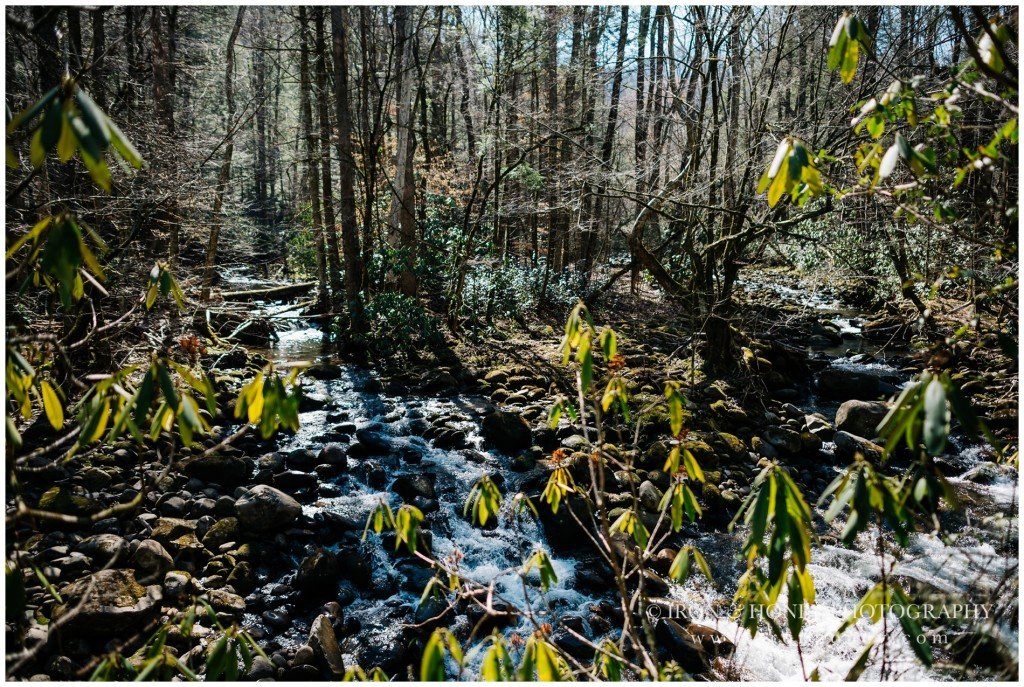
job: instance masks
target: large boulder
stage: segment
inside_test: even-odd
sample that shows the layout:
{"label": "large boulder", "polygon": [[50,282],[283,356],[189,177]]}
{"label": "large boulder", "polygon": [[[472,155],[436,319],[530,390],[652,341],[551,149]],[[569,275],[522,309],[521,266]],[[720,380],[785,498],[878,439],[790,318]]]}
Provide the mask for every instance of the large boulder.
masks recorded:
{"label": "large boulder", "polygon": [[857,453],[861,453],[866,458],[871,461],[880,461],[884,454],[884,448],[867,439],[842,431],[837,431],[834,436],[835,447],[835,457],[845,460],[852,460]]}
{"label": "large boulder", "polygon": [[239,523],[245,528],[261,532],[267,532],[286,528],[300,516],[302,508],[298,501],[278,489],[265,485],[257,485],[236,501],[235,505]]}
{"label": "large boulder", "polygon": [[843,403],[836,412],[836,426],[838,430],[847,432],[854,435],[867,438],[873,438],[878,436],[877,426],[889,411],[888,405],[881,402],[854,400],[850,400]]}
{"label": "large boulder", "polygon": [[128,636],[133,630],[153,619],[159,613],[161,594],[159,585],[144,587],[137,582],[132,571],[124,569],[109,569],[99,571],[88,577],[75,581],[62,590],[63,603],[55,608],[53,618],[54,622],[63,621],[60,626],[63,632],[73,635],[93,636],[97,634],[104,635]]}
{"label": "large boulder", "polygon": [[529,448],[532,444],[532,431],[527,422],[517,413],[499,410],[494,410],[483,418],[482,429],[485,438],[498,449],[506,453],[512,453]]}

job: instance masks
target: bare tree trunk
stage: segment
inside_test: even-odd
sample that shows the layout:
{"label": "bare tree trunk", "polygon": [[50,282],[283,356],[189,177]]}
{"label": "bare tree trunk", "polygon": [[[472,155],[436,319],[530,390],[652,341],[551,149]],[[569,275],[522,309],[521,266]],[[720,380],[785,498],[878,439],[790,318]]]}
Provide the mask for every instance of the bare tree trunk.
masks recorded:
{"label": "bare tree trunk", "polygon": [[300,39],[300,106],[302,118],[308,179],[307,191],[311,205],[313,232],[316,253],[318,284],[318,306],[322,311],[330,308],[326,259],[325,230],[321,206],[321,198],[320,163],[317,134],[313,124],[312,107],[312,85],[309,62],[309,28],[306,7],[299,5]]}
{"label": "bare tree trunk", "polygon": [[[157,122],[162,134],[166,137],[168,144],[174,138],[175,128],[169,65],[165,41],[170,39],[165,35],[161,15],[164,9],[152,6],[150,14],[150,29],[152,45],[151,53],[153,81],[153,96]],[[173,197],[166,208],[160,212],[160,218],[169,230],[169,243],[168,250],[169,260],[173,263],[178,259],[180,224]],[[171,171],[165,161],[157,167],[165,173]]]}
{"label": "bare tree trunk", "polygon": [[413,41],[408,6],[396,6],[394,10],[396,38],[396,69],[397,135],[396,168],[392,191],[390,219],[391,234],[389,238],[393,248],[399,252],[400,265],[393,267],[393,280],[399,291],[408,296],[416,296],[417,284],[414,270],[416,255],[415,188],[413,174],[414,137],[412,131],[414,111],[413,95],[414,91],[411,74]]}
{"label": "bare tree trunk", "polygon": [[233,122],[235,111],[233,80],[235,53],[235,45],[245,13],[245,6],[241,6],[238,11],[235,23],[229,37],[226,54],[226,66],[224,90],[227,112],[225,119],[226,140],[225,149],[217,181],[210,232],[202,285],[201,299],[204,303],[209,300],[217,254],[220,227],[223,220],[222,213],[225,194],[230,178],[230,171],[234,145]]}
{"label": "bare tree trunk", "polygon": [[334,312],[340,313],[340,299],[343,292],[338,240],[336,230],[332,191],[332,179],[330,153],[330,129],[329,92],[327,74],[327,65],[328,53],[326,45],[324,7],[317,6],[313,8],[316,36],[316,51],[318,59],[316,73],[320,135],[321,173],[324,221],[327,249],[327,260]]}
{"label": "bare tree trunk", "polygon": [[340,191],[340,218],[345,269],[345,290],[352,329],[362,331],[365,327],[362,302],[360,292],[363,281],[363,267],[360,252],[356,211],[355,186],[356,167],[352,147],[352,123],[348,77],[348,35],[347,31],[348,9],[332,5],[331,10],[334,63],[335,67],[334,84],[338,137],[337,145],[340,167],[339,179]]}

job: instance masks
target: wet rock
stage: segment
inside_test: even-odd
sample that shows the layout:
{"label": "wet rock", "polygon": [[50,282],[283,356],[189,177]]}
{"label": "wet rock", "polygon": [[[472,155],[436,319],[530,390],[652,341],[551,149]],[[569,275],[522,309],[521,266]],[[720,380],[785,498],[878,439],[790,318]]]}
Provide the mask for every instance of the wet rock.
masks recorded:
{"label": "wet rock", "polygon": [[153,619],[159,611],[160,589],[156,584],[145,588],[137,582],[132,571],[121,569],[110,569],[100,571],[69,585],[61,591],[65,603],[55,607],[53,621],[63,621],[62,632],[70,636],[117,635],[121,636]]}
{"label": "wet rock", "polygon": [[795,454],[800,452],[802,445],[800,434],[792,429],[781,427],[769,427],[764,434],[764,440],[775,448],[788,454]]}
{"label": "wet rock", "polygon": [[321,592],[328,595],[337,583],[339,568],[337,556],[331,552],[324,549],[320,549],[302,560],[295,575],[294,582],[295,588],[306,591]]}
{"label": "wet rock", "polygon": [[254,467],[254,461],[249,457],[242,455],[235,455],[220,454],[202,457],[191,460],[184,465],[183,471],[187,476],[198,479],[204,482],[218,484],[229,488],[233,488],[246,483],[252,474]]}
{"label": "wet rock", "polygon": [[321,462],[316,454],[313,450],[306,448],[292,450],[287,456],[285,462],[289,468],[302,470],[307,469],[311,469]]}
{"label": "wet rock", "polygon": [[257,585],[257,580],[249,563],[243,560],[237,564],[228,576],[226,583],[241,594],[249,594]]}
{"label": "wet rock", "polygon": [[275,488],[265,485],[256,485],[235,502],[238,520],[243,527],[263,532],[284,529],[299,517],[301,513],[301,506],[295,499]]}
{"label": "wet rock", "polygon": [[457,428],[445,427],[439,431],[432,437],[434,446],[439,449],[450,450],[465,448],[470,445],[466,432]]}
{"label": "wet rock", "polygon": [[387,473],[380,464],[372,460],[365,460],[357,467],[357,474],[359,474],[368,486],[377,489],[383,488],[387,480]]}
{"label": "wet rock", "polygon": [[351,581],[360,588],[365,588],[371,583],[373,570],[368,550],[361,544],[340,549],[337,558],[339,568],[342,576]]}
{"label": "wet rock", "polygon": [[184,499],[179,496],[171,496],[162,501],[159,506],[159,510],[162,514],[173,517],[181,517],[186,515],[187,505]]}
{"label": "wet rock", "polygon": [[963,474],[962,478],[967,481],[977,484],[990,485],[995,483],[1008,472],[994,462],[983,462],[975,466]]}
{"label": "wet rock", "polygon": [[884,448],[862,437],[838,430],[834,435],[835,449],[835,457],[844,460],[851,460],[858,452],[864,455],[870,461],[880,461],[884,453]]}
{"label": "wet rock", "polygon": [[171,543],[189,535],[194,535],[197,528],[197,521],[177,518],[161,517],[156,520],[150,533],[151,537],[168,547]]}
{"label": "wet rock", "polygon": [[529,448],[532,443],[532,431],[526,421],[518,414],[511,412],[499,410],[494,410],[485,416],[482,423],[482,431],[486,440],[499,450],[508,453],[512,453]]}
{"label": "wet rock", "polygon": [[815,383],[819,393],[830,398],[845,399],[874,400],[881,394],[879,380],[875,375],[833,367],[829,367],[821,371],[818,375]]}
{"label": "wet rock", "polygon": [[318,486],[318,478],[316,474],[294,470],[288,470],[273,477],[273,485],[286,493],[294,495],[300,492],[304,492],[308,493],[315,492]]}
{"label": "wet rock", "polygon": [[800,433],[801,445],[801,452],[807,455],[814,455],[823,447],[823,441],[821,437],[808,431],[804,431]]}
{"label": "wet rock", "polygon": [[686,628],[686,632],[701,645],[707,655],[713,658],[729,658],[735,651],[735,644],[723,633],[713,628],[695,623],[690,623]]}
{"label": "wet rock", "polygon": [[392,444],[390,438],[379,429],[379,425],[373,425],[356,430],[356,443],[350,448],[350,452],[357,451],[361,455],[385,455],[390,453]]}
{"label": "wet rock", "polygon": [[431,500],[436,498],[436,494],[434,486],[434,476],[426,474],[413,474],[398,477],[391,485],[391,489],[406,501],[411,502],[420,497],[427,500]]}
{"label": "wet rock", "polygon": [[147,575],[161,575],[172,568],[174,564],[173,558],[159,542],[152,539],[141,541],[133,556],[133,565],[138,571]]}
{"label": "wet rock", "polygon": [[340,378],[342,374],[342,369],[340,365],[328,363],[317,363],[308,367],[303,373],[305,377],[321,380],[332,380]]}
{"label": "wet rock", "polygon": [[299,412],[309,412],[323,409],[330,403],[330,399],[326,396],[322,394],[312,393],[307,393],[302,395],[299,404]]}
{"label": "wet rock", "polygon": [[840,405],[835,418],[837,429],[865,438],[873,438],[878,436],[877,426],[889,411],[887,404],[880,402],[849,400]]}
{"label": "wet rock", "polygon": [[317,463],[331,465],[343,471],[348,469],[347,453],[344,446],[338,443],[327,443],[321,450],[317,457]]}
{"label": "wet rock", "polygon": [[710,671],[711,665],[709,657],[702,644],[681,625],[677,622],[668,618],[660,618],[655,628],[655,637],[660,648],[667,654],[667,658],[673,659],[687,672],[693,674],[702,674]]}

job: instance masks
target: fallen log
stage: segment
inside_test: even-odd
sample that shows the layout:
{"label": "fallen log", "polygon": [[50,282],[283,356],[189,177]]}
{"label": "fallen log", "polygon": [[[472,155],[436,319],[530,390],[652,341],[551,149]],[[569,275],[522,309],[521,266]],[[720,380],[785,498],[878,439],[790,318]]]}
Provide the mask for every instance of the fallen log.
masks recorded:
{"label": "fallen log", "polygon": [[311,281],[272,287],[265,287],[256,289],[236,291],[222,292],[221,297],[227,301],[279,300],[304,295],[316,286],[317,282]]}

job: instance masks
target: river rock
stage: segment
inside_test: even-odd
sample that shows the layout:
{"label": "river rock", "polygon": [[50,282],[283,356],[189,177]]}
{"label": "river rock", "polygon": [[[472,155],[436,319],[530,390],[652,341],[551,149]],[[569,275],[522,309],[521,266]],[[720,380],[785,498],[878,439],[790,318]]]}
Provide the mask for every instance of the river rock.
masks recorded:
{"label": "river rock", "polygon": [[245,528],[263,532],[284,529],[301,515],[301,506],[294,498],[275,488],[265,485],[257,485],[236,501],[235,505],[239,523]]}
{"label": "river rock", "polygon": [[298,469],[311,469],[316,466],[319,462],[317,455],[313,450],[306,448],[299,448],[288,453],[285,461],[289,468]]}
{"label": "river rock", "polygon": [[711,667],[710,659],[707,652],[699,640],[690,633],[679,623],[669,618],[660,618],[655,628],[655,636],[659,647],[667,654],[667,658],[673,659],[687,672],[693,674],[701,674],[709,672]]}
{"label": "river rock", "polygon": [[165,548],[157,541],[153,539],[141,541],[135,552],[133,559],[133,565],[139,571],[148,575],[160,575],[174,567],[174,560]]}
{"label": "river rock", "polygon": [[327,614],[321,614],[312,622],[308,643],[313,650],[316,657],[328,671],[336,677],[344,675],[345,671],[345,666],[342,654],[330,618]]}
{"label": "river rock", "polygon": [[216,551],[223,545],[229,542],[238,541],[239,537],[239,520],[235,517],[225,517],[214,523],[207,531],[202,540],[203,545],[212,551]]}
{"label": "river rock", "polygon": [[482,423],[482,430],[485,438],[498,449],[506,453],[512,453],[529,448],[532,443],[532,432],[528,423],[517,413],[496,409],[485,416]]}
{"label": "river rock", "polygon": [[811,414],[804,417],[804,422],[805,426],[809,432],[818,436],[824,441],[831,441],[835,431],[832,425],[822,416],[815,414]]}
{"label": "river rock", "polygon": [[244,599],[240,596],[221,589],[211,589],[206,592],[207,598],[214,609],[232,616],[238,618],[245,612],[246,606]]}
{"label": "river rock", "polygon": [[209,483],[213,483],[232,488],[245,484],[252,474],[254,467],[254,461],[249,457],[242,455],[216,455],[199,457],[184,464],[183,470],[186,475]]}
{"label": "river rock", "polygon": [[387,455],[391,450],[391,443],[390,439],[386,434],[382,432],[379,425],[372,425],[359,429],[355,432],[356,442],[350,450],[357,449],[359,454],[364,455]]}
{"label": "river rock", "polygon": [[338,443],[331,443],[327,444],[322,448],[317,457],[317,462],[321,464],[325,464],[333,466],[343,471],[348,469],[347,455],[345,447]]}
{"label": "river rock", "polygon": [[106,533],[91,536],[82,541],[78,549],[84,554],[104,565],[116,557],[118,561],[123,561],[127,551],[127,540],[115,534]]}
{"label": "river rock", "polygon": [[157,584],[145,588],[137,582],[132,571],[123,569],[102,570],[69,585],[61,591],[65,603],[54,608],[53,621],[62,621],[61,630],[68,635],[94,636],[98,634],[123,636],[155,617],[159,611],[160,588]]}
{"label": "river rock", "polygon": [[403,475],[397,478],[390,488],[407,502],[412,502],[417,496],[430,501],[436,497],[433,475],[421,474],[414,474],[410,475]]}
{"label": "river rock", "polygon": [[302,560],[296,573],[293,584],[298,589],[306,591],[327,591],[337,584],[339,569],[337,556],[331,552],[321,548]]}
{"label": "river rock", "polygon": [[836,446],[835,453],[836,457],[845,460],[852,460],[857,452],[862,453],[869,461],[880,461],[884,453],[884,448],[864,438],[842,431],[837,431],[834,436],[834,441]]}
{"label": "river rock", "polygon": [[799,433],[791,429],[783,427],[769,427],[764,434],[764,440],[775,448],[788,454],[795,454],[801,451],[802,445],[801,437]]}
{"label": "river rock", "polygon": [[640,485],[638,491],[639,500],[644,509],[653,512],[658,512],[661,500],[663,495],[660,489],[649,480],[645,480]]}
{"label": "river rock", "polygon": [[850,400],[840,405],[835,418],[837,429],[862,437],[871,438],[878,436],[877,426],[890,410],[885,403],[872,401]]}
{"label": "river rock", "polygon": [[821,371],[816,380],[816,387],[821,395],[833,398],[846,399],[875,400],[881,393],[878,378],[868,373],[860,372],[834,367],[830,367]]}

